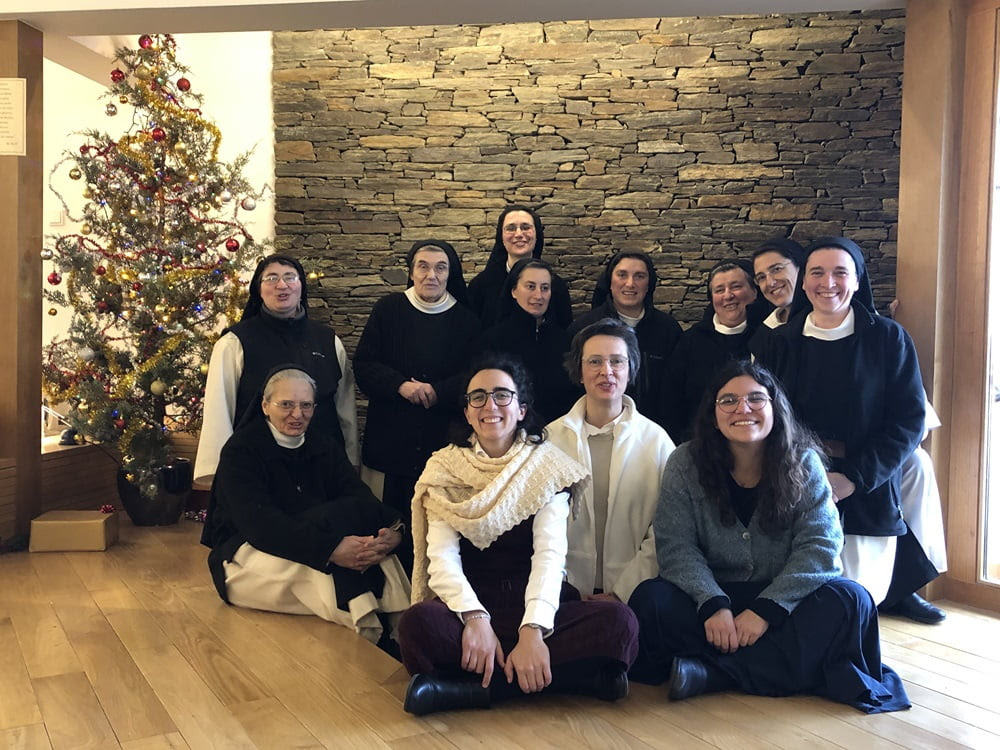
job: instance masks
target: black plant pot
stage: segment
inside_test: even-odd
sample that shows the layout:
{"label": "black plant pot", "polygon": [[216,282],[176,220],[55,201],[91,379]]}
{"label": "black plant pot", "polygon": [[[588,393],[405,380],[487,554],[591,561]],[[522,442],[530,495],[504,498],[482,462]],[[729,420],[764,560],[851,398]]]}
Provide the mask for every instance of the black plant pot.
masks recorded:
{"label": "black plant pot", "polygon": [[122,506],[135,526],[173,525],[178,522],[187,503],[193,481],[193,468],[189,460],[181,458],[159,469],[157,482],[159,489],[156,497],[151,499],[144,496],[137,485],[127,479],[127,472],[120,466],[117,473],[117,487]]}

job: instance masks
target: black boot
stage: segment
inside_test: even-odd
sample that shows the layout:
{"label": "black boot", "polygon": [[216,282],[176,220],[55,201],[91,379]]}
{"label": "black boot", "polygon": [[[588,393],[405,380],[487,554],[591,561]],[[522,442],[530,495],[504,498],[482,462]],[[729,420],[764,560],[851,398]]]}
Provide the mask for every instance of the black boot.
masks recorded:
{"label": "black boot", "polygon": [[609,702],[618,700],[628,695],[628,686],[627,669],[621,661],[602,658],[589,658],[575,661],[553,668],[553,679],[551,685],[545,689],[549,692],[592,696]]}
{"label": "black boot", "polygon": [[601,700],[612,702],[627,697],[629,692],[629,687],[626,668],[620,664],[607,664],[598,671],[593,686],[593,695]]}
{"label": "black boot", "polygon": [[736,684],[728,675],[719,669],[696,658],[690,657],[675,657],[672,663],[669,681],[669,699],[674,700],[682,700],[705,693],[722,691],[732,687]]}
{"label": "black boot", "polygon": [[490,708],[490,694],[488,689],[482,687],[481,681],[458,677],[437,677],[426,674],[414,674],[408,685],[404,702],[404,710],[414,715],[421,716],[439,711],[470,708]]}

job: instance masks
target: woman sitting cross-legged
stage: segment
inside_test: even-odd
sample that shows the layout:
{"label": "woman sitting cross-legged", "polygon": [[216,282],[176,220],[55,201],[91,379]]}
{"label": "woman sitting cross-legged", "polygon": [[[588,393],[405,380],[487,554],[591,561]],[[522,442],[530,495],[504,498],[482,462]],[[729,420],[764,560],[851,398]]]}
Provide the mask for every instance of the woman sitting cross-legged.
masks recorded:
{"label": "woman sitting cross-legged", "polygon": [[201,541],[212,549],[207,562],[219,594],[228,604],[291,614],[311,614],[351,628],[392,654],[396,650],[389,631],[409,602],[409,581],[394,552],[404,535],[399,513],[376,499],[358,475],[339,442],[308,427],[316,408],[316,381],[296,365],[282,365],[267,374],[255,408],[247,410],[241,423],[222,449]]}
{"label": "woman sitting cross-legged", "polygon": [[873,713],[906,709],[910,704],[898,675],[881,663],[877,610],[870,594],[861,585],[840,577],[839,556],[844,539],[823,464],[812,439],[795,421],[786,397],[769,371],[747,361],[727,364],[712,382],[697,412],[694,440],[679,447],[669,458],[654,526],[661,577],[641,583],[629,601],[640,622],[640,654],[630,675],[638,681],[656,684],[670,678],[669,698],[679,700],[707,692],[730,689],[771,696],[812,693]]}
{"label": "woman sitting cross-legged", "polygon": [[465,390],[465,431],[459,440],[432,455],[416,485],[412,509],[414,540],[413,604],[398,624],[403,665],[413,675],[406,693],[404,710],[417,715],[457,708],[483,707],[508,696],[544,691],[590,694],[608,701],[627,695],[626,672],[636,653],[637,626],[633,613],[618,601],[581,601],[579,593],[563,580],[571,490],[586,476],[586,470],[546,440],[531,406],[530,388],[522,364],[501,355],[484,357],[473,369]]}

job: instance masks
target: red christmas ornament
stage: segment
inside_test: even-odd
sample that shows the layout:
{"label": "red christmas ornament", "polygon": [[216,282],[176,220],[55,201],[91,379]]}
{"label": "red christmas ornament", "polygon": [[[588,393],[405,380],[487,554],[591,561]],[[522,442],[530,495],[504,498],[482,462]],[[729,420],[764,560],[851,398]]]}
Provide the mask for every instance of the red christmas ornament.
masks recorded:
{"label": "red christmas ornament", "polygon": [[126,423],[124,419],[119,418],[114,421],[114,425],[117,429],[122,430],[126,427]]}
{"label": "red christmas ornament", "polygon": [[100,265],[95,268],[95,273],[98,275],[104,275],[106,272],[106,268]]}
{"label": "red christmas ornament", "polygon": [[98,300],[95,305],[98,313],[103,313],[107,312],[109,308],[109,304],[103,300]]}
{"label": "red christmas ornament", "polygon": [[116,68],[111,72],[110,76],[112,81],[116,83],[122,82],[125,78],[125,73],[120,69]]}
{"label": "red christmas ornament", "polygon": [[225,245],[226,249],[231,252],[235,252],[239,249],[240,245],[238,241],[234,238],[230,238],[226,240]]}
{"label": "red christmas ornament", "polygon": [[166,134],[164,130],[159,127],[152,128],[151,135],[155,142],[162,142],[166,138]]}
{"label": "red christmas ornament", "polygon": [[62,277],[58,272],[54,271],[48,275],[47,279],[48,283],[54,286],[61,283]]}
{"label": "red christmas ornament", "polygon": [[180,91],[184,92],[188,92],[190,90],[191,84],[187,78],[183,77],[177,80],[177,87]]}
{"label": "red christmas ornament", "polygon": [[138,43],[140,47],[144,49],[148,49],[152,46],[153,42],[152,38],[148,35],[143,35],[139,37]]}
{"label": "red christmas ornament", "polygon": [[141,291],[143,287],[142,283],[137,281],[132,284],[132,289],[137,292]]}

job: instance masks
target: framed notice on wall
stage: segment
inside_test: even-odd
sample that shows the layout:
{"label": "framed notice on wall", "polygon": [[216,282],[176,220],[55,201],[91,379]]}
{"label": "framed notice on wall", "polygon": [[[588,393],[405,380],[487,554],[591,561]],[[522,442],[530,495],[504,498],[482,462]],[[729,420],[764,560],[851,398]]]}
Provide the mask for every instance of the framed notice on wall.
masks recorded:
{"label": "framed notice on wall", "polygon": [[0,155],[17,156],[26,156],[26,79],[20,78],[0,78]]}

